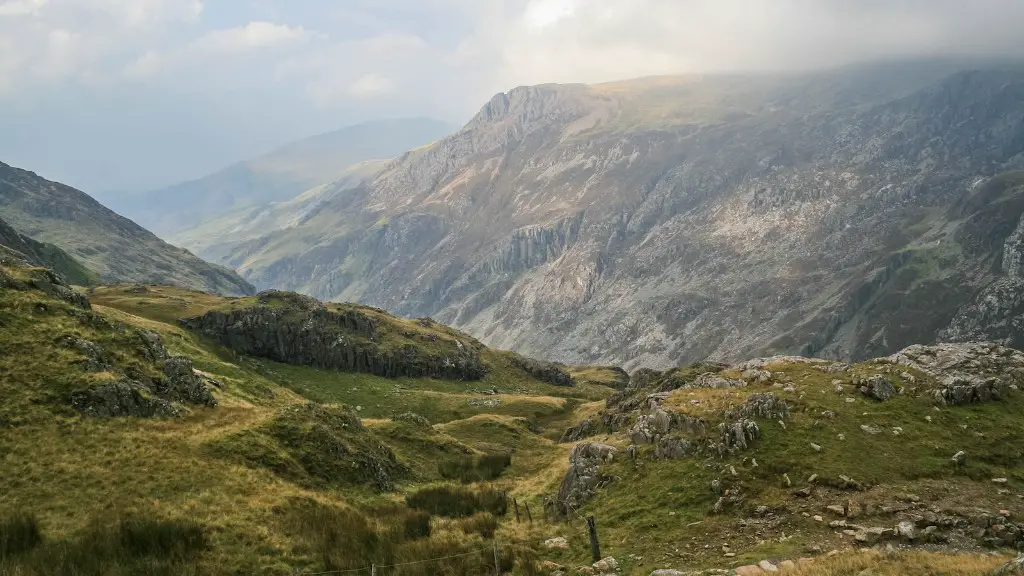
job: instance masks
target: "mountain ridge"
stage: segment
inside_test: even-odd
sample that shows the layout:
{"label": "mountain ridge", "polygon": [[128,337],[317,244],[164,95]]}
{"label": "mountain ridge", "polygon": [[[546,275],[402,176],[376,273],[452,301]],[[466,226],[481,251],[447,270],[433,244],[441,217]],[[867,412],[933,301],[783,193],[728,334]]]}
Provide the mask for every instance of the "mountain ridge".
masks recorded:
{"label": "mountain ridge", "polygon": [[316,186],[326,184],[343,175],[349,167],[363,161],[388,159],[445,135],[454,127],[445,122],[423,117],[415,118],[368,121],[285,144],[255,158],[238,162],[210,175],[155,190],[137,193],[108,194],[103,198],[116,210],[136,220],[162,237],[170,238],[216,218],[241,210],[256,207],[269,202],[286,201]]}
{"label": "mountain ridge", "polygon": [[[957,235],[941,233],[961,217],[943,212],[977,182],[1022,168],[1022,67],[1006,65],[964,69],[957,65],[905,63],[802,75],[644,80],[596,88],[583,85],[523,87],[493,97],[465,127],[447,138],[402,157],[364,185],[310,216],[302,225],[252,241],[223,260],[255,284],[302,291],[324,299],[359,301],[414,316],[431,315],[471,332],[487,343],[565,362],[665,366],[706,357],[733,359],[763,352],[808,352],[839,358],[862,358],[918,341],[934,341],[941,326],[926,334],[884,326],[884,309],[919,299],[952,274],[974,276],[970,292],[952,296],[938,316],[950,319],[996,276],[976,271],[958,248]],[[926,232],[953,243],[949,259],[924,245]],[[890,263],[888,253],[908,252],[909,268]],[[880,280],[890,267],[907,287]]]}
{"label": "mountain ridge", "polygon": [[105,282],[162,283],[232,294],[253,293],[253,287],[231,270],[203,261],[186,250],[169,245],[144,228],[112,211],[85,193],[65,185],[47,180],[32,172],[16,168],[0,162],[0,216],[21,234],[38,241],[57,246],[78,260]]}

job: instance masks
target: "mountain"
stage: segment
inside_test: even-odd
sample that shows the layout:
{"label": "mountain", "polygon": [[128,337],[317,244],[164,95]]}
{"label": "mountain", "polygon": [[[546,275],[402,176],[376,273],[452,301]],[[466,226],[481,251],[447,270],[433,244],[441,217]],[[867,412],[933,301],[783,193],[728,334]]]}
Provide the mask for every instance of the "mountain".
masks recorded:
{"label": "mountain", "polygon": [[[379,309],[276,291],[236,299],[165,286],[101,286],[79,293],[48,270],[0,258],[0,554],[0,575],[105,575],[396,573],[405,576],[511,574],[669,575],[674,574],[989,574],[1015,557],[1024,545],[1024,449],[1019,440],[1024,434],[1024,352],[987,343],[915,346],[856,365],[797,357],[758,358],[731,365],[703,362],[660,372],[643,369],[626,378],[614,367],[565,367],[490,348],[469,335],[431,320],[395,317]],[[595,517],[602,559],[594,564],[586,517]]]}
{"label": "mountain", "polygon": [[85,286],[99,283],[99,277],[61,249],[53,245],[38,242],[24,235],[20,234],[0,218],[0,257],[15,259],[33,266],[43,267],[51,269],[72,284]]}
{"label": "mountain", "polygon": [[106,194],[101,199],[116,211],[125,215],[165,238],[215,218],[241,209],[255,207],[271,202],[288,200],[314,187],[328,183],[344,175],[353,165],[369,160],[390,159],[411,149],[427,144],[452,132],[456,127],[441,121],[425,118],[413,118],[366,122],[291,143],[260,157],[235,164],[206,177],[157,190],[141,193]]}
{"label": "mountain", "polygon": [[[773,351],[856,360],[890,353],[914,342],[932,342],[941,336],[1019,341],[1021,334],[1014,291],[989,287],[1020,275],[1020,265],[1001,266],[1019,257],[1023,189],[1016,171],[1024,169],[1024,67],[1014,64],[917,61],[863,65],[807,74],[662,77],[595,85],[547,85],[519,88],[496,96],[458,133],[397,159],[368,183],[324,203],[299,224],[244,243],[222,260],[255,284],[299,291],[321,298],[363,302],[412,316],[432,316],[475,334],[488,344],[565,362],[665,367],[706,358],[732,360]],[[991,307],[983,295],[988,289],[1014,301]]]}
{"label": "mountain", "polygon": [[232,212],[199,225],[170,235],[168,240],[177,245],[183,246],[205,259],[216,262],[222,261],[234,252],[239,246],[263,236],[269,230],[282,230],[301,225],[309,215],[314,214],[327,202],[348,190],[355,188],[384,168],[390,160],[368,160],[351,166],[329,183],[316,186],[289,200],[274,202]]}
{"label": "mountain", "polygon": [[[86,267],[105,282],[169,284],[227,294],[248,294],[253,292],[252,286],[231,271],[204,261],[185,250],[167,244],[145,229],[108,209],[84,193],[65,185],[47,180],[31,172],[0,163],[0,216],[17,232],[34,240],[58,247]],[[68,276],[71,281],[84,279],[79,269]],[[58,271],[67,274],[71,265],[55,265]],[[41,263],[54,265],[54,258],[40,258]]]}

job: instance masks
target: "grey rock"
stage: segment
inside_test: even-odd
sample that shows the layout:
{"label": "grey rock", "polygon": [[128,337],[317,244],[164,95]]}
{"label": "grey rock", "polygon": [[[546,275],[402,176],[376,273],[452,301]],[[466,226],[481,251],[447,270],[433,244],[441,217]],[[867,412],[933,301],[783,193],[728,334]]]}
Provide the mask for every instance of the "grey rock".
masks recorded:
{"label": "grey rock", "polygon": [[406,412],[397,415],[392,418],[395,421],[406,422],[422,428],[428,429],[432,427],[430,421],[424,416],[411,412]]}
{"label": "grey rock", "polygon": [[87,390],[75,392],[71,397],[71,406],[85,416],[105,418],[128,416],[144,418],[155,417],[176,417],[181,414],[180,410],[167,400],[154,396],[151,391],[138,383],[125,379],[118,381],[95,385]]}
{"label": "grey rock", "polygon": [[876,400],[883,401],[887,400],[897,393],[892,382],[888,377],[881,375],[873,375],[862,382],[861,389],[862,394]]}
{"label": "grey rock", "polygon": [[583,442],[573,446],[569,458],[569,468],[562,480],[557,498],[560,511],[564,516],[571,510],[575,510],[594,496],[597,490],[610,479],[601,474],[599,467],[602,463],[609,462],[613,459],[616,453],[616,449],[609,445],[592,442]]}
{"label": "grey rock", "polygon": [[172,357],[165,360],[163,368],[166,379],[154,383],[154,391],[163,398],[177,402],[215,407],[217,402],[206,382],[195,373],[191,360],[184,357]]}

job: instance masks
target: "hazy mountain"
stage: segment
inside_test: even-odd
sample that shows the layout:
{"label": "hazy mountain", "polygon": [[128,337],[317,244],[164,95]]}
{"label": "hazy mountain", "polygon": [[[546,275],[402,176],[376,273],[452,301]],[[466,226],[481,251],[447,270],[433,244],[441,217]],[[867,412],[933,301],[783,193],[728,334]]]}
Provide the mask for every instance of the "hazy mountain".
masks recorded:
{"label": "hazy mountain", "polygon": [[164,237],[238,210],[290,199],[316,186],[328,183],[342,176],[352,165],[368,160],[392,158],[406,151],[436,140],[454,131],[456,127],[441,121],[424,118],[413,118],[367,122],[291,143],[260,157],[235,164],[201,179],[185,182],[162,189],[139,193],[107,193],[99,197],[114,209]]}
{"label": "hazy mountain", "polygon": [[246,243],[226,261],[257,285],[300,290],[322,298],[362,301],[410,315],[431,315],[472,332],[491,344],[564,361],[667,365],[708,357],[736,358],[771,350],[861,358],[932,340],[988,285],[1020,270],[999,267],[1020,244],[1009,242],[1024,207],[1015,175],[988,180],[1024,166],[1024,70],[1014,66],[969,67],[933,62],[861,66],[813,74],[650,78],[602,85],[549,85],[519,88],[496,96],[458,133],[395,161],[370,183],[326,203],[301,224]]}
{"label": "hazy mountain", "polygon": [[88,285],[93,284],[99,280],[98,276],[55,245],[38,242],[29,237],[19,233],[0,218],[0,258],[11,258],[34,266],[50,268],[62,276],[68,283],[80,285]]}
{"label": "hazy mountain", "polygon": [[177,245],[183,246],[209,261],[220,262],[229,257],[239,245],[265,235],[268,231],[285,229],[301,225],[309,215],[316,213],[324,203],[351,189],[359,186],[386,166],[389,160],[368,160],[349,167],[345,172],[330,183],[317,186],[291,199],[238,210],[196,226],[171,235],[168,239]]}
{"label": "hazy mountain", "polygon": [[[203,261],[187,251],[167,244],[145,229],[108,209],[84,193],[65,185],[47,180],[33,173],[0,163],[0,215],[15,231],[37,241],[54,245],[78,260],[105,282],[159,283],[234,295],[251,293],[254,288],[234,272]],[[43,264],[54,265],[53,259],[43,258]],[[63,273],[68,274],[67,266],[55,266]],[[76,274],[68,280],[81,281],[81,274]]]}

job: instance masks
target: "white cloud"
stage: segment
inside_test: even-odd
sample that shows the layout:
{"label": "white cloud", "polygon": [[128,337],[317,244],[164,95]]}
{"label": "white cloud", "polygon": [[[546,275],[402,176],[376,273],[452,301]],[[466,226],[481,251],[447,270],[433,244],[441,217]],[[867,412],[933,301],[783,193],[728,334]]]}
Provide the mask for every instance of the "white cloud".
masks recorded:
{"label": "white cloud", "polygon": [[0,17],[9,16],[24,16],[37,14],[42,7],[46,5],[48,0],[0,0]]}
{"label": "white cloud", "polygon": [[284,45],[307,41],[312,35],[301,26],[294,27],[268,22],[258,21],[249,23],[244,26],[211,31],[193,42],[192,48],[203,52],[236,52]]}
{"label": "white cloud", "polygon": [[387,78],[374,73],[370,73],[359,77],[349,85],[348,92],[353,96],[357,98],[365,98],[388,93],[393,91],[395,87],[394,82]]}

